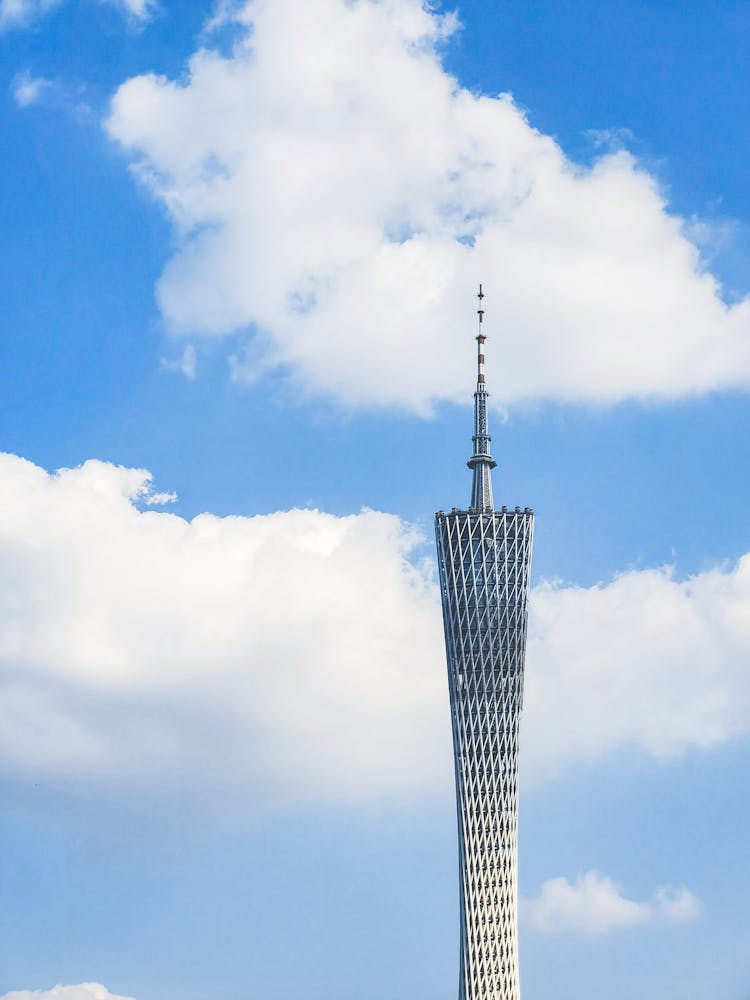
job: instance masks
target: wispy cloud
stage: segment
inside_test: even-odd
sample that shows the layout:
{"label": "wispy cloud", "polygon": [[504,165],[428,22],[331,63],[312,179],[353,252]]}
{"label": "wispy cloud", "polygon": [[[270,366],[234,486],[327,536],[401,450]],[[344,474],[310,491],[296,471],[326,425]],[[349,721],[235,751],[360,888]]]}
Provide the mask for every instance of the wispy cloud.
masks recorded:
{"label": "wispy cloud", "polygon": [[25,70],[15,75],[11,83],[11,92],[18,107],[25,108],[37,104],[49,93],[53,90],[54,86],[53,82],[42,76],[36,76]]}
{"label": "wispy cloud", "polygon": [[39,76],[26,69],[16,74],[11,81],[10,90],[17,106],[24,110],[41,105],[71,115],[80,122],[91,122],[94,118],[94,110],[88,99],[87,88],[85,84],[71,82]]}
{"label": "wispy cloud", "polygon": [[161,358],[161,367],[166,370],[179,372],[190,380],[194,380],[197,373],[197,357],[195,348],[192,344],[188,344],[178,358]]}
{"label": "wispy cloud", "polygon": [[[66,0],[0,0],[0,30],[12,28],[23,28],[28,27],[55,8],[61,5]],[[158,11],[158,3],[154,0],[96,0],[96,2],[112,5],[117,7],[128,17],[137,23],[145,23]]]}
{"label": "wispy cloud", "polygon": [[64,0],[0,0],[0,29],[11,27],[26,27],[37,18],[43,15],[59,5]]}
{"label": "wispy cloud", "polygon": [[537,930],[549,933],[577,932],[587,934],[602,934],[625,927],[661,921],[670,922],[684,922],[696,919],[700,912],[700,902],[685,886],[674,890],[664,886],[657,889],[651,900],[640,902],[627,898],[611,879],[592,870],[580,875],[571,883],[565,876],[544,881],[538,898],[521,901],[521,912],[525,921]]}
{"label": "wispy cloud", "polygon": [[142,21],[149,20],[155,14],[158,9],[158,0],[100,0],[100,2],[105,2],[114,3],[118,6],[126,13],[137,20]]}

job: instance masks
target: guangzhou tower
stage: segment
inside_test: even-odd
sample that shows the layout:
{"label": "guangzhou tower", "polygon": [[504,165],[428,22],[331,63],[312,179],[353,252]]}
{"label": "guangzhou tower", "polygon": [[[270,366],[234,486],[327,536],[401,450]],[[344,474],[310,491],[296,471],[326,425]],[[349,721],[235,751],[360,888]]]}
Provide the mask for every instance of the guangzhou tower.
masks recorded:
{"label": "guangzhou tower", "polygon": [[474,405],[473,453],[467,463],[474,477],[469,508],[436,513],[436,534],[451,706],[458,822],[460,886],[460,973],[459,1000],[519,1000],[517,933],[517,840],[518,740],[522,702],[528,592],[534,515],[530,508],[494,509],[491,471],[497,465],[491,456],[484,368],[483,293],[479,287],[478,371]]}

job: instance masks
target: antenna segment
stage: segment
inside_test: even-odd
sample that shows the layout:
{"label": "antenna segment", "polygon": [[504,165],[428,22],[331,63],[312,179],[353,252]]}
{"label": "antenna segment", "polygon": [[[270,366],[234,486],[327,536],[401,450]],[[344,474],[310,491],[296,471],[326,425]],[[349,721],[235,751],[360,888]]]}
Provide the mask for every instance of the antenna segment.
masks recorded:
{"label": "antenna segment", "polygon": [[484,366],[485,362],[484,346],[486,339],[483,330],[484,307],[483,302],[485,295],[480,283],[477,297],[479,305],[477,312],[478,316],[477,353],[477,384],[474,396],[474,416],[473,453],[467,463],[473,472],[472,494],[470,508],[477,512],[494,510],[491,470],[497,465],[490,452],[491,439],[488,431],[487,412],[487,397]]}

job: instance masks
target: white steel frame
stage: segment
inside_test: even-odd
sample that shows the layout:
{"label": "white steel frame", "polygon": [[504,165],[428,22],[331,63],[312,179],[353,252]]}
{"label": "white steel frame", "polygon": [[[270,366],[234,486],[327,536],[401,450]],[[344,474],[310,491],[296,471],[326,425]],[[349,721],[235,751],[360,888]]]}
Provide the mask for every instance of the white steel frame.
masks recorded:
{"label": "white steel frame", "polygon": [[516,511],[457,511],[436,514],[436,532],[452,717],[459,841],[461,923],[459,1000],[519,1000],[517,932],[517,840],[518,740],[522,702],[528,592],[533,531],[532,510]]}

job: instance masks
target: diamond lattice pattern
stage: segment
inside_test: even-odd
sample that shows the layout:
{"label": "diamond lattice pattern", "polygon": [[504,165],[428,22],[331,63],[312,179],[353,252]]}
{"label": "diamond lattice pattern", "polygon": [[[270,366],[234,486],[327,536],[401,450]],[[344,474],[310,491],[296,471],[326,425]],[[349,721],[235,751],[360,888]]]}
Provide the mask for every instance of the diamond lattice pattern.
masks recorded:
{"label": "diamond lattice pattern", "polygon": [[459,1000],[519,1000],[517,937],[517,813],[518,737],[522,701],[528,590],[534,517],[529,510],[505,513],[460,511],[435,516],[450,691],[455,762],[460,860],[461,938],[461,970]]}

